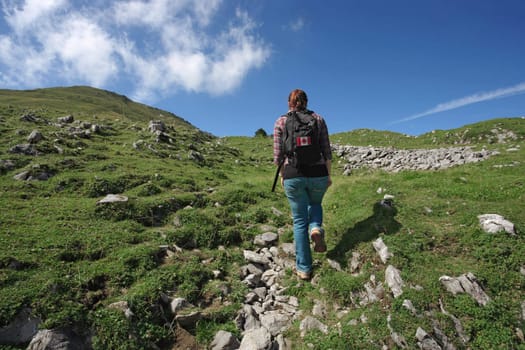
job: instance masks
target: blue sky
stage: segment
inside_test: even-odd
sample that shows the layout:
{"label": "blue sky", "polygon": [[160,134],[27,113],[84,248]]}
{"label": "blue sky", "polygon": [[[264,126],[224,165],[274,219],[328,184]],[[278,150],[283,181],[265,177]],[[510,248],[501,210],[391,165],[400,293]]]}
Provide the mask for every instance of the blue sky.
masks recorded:
{"label": "blue sky", "polygon": [[521,0],[211,0],[135,0],[131,1],[29,0],[22,1],[2,0],[0,18],[0,88],[27,89],[58,86],[87,85],[120,93],[140,102],[173,112],[203,130],[218,136],[252,135],[261,127],[271,134],[275,119],[287,110],[287,96],[292,89],[301,88],[309,94],[309,106],[327,120],[330,133],[366,128],[418,135],[436,129],[449,129],[492,118],[525,116],[525,1]]}

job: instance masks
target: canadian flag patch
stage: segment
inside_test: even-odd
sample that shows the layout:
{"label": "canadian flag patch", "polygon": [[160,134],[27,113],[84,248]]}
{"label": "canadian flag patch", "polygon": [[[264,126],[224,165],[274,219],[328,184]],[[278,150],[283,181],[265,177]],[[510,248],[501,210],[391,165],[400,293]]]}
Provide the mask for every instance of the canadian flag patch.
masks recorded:
{"label": "canadian flag patch", "polygon": [[296,137],[296,145],[297,147],[308,146],[312,144],[312,141],[310,136],[304,136],[300,137]]}

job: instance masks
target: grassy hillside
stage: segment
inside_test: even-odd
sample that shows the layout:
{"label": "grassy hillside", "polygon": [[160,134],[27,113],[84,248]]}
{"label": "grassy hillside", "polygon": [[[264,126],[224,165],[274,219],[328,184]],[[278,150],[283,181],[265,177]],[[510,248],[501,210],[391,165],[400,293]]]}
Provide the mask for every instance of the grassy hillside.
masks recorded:
{"label": "grassy hillside", "polygon": [[[338,133],[331,136],[332,143],[348,144],[359,146],[365,146],[372,145],[376,147],[392,147],[409,149],[422,148],[431,148],[461,144],[462,145],[482,146],[484,145],[523,139],[523,118],[500,118],[481,122],[459,128],[448,130],[437,130],[417,136],[413,136],[387,131],[381,131],[366,129],[359,129],[348,132]],[[509,131],[507,134],[501,131]]]}
{"label": "grassy hillside", "polygon": [[[177,332],[162,300],[166,296],[182,296],[206,313],[192,334],[200,347],[205,349],[218,329],[226,329],[241,337],[234,320],[248,290],[239,278],[239,267],[244,264],[243,249],[253,249],[252,239],[264,224],[280,228],[280,243],[291,242],[291,220],[288,215],[288,204],[281,189],[270,193],[274,173],[271,138],[230,137],[220,139],[199,131],[175,115],[135,103],[114,93],[83,87],[0,92],[0,328],[9,324],[26,306],[43,321],[39,328],[71,327],[80,334],[91,333],[95,349],[172,349]],[[324,302],[328,313],[322,321],[329,325],[330,333],[310,332],[302,339],[297,322],[284,334],[295,343],[293,349],[395,348],[386,320],[390,314],[392,327],[406,338],[409,348],[416,348],[415,330],[421,326],[429,332],[437,325],[458,348],[467,348],[456,333],[453,322],[440,311],[440,305],[462,322],[471,349],[524,348],[518,329],[524,331],[522,304],[525,300],[525,256],[524,227],[525,119],[496,119],[448,131],[438,131],[414,138],[392,133],[362,130],[331,136],[333,142],[345,144],[421,148],[446,147],[460,143],[500,150],[501,154],[482,162],[437,172],[408,171],[392,174],[364,169],[342,177],[343,163],[334,162],[334,183],[325,197],[328,254],[316,254],[315,284],[299,284],[290,270],[287,275],[288,294],[297,296],[304,315],[311,314],[314,302]],[[385,269],[371,243],[381,236],[393,254],[390,263],[398,268],[406,285],[402,298],[394,298],[388,293],[382,301],[362,306],[354,298],[368,280],[384,281]],[[483,308],[467,295],[452,295],[438,283],[441,275],[457,276],[469,272],[475,274],[492,301]],[[477,215],[496,212],[515,224],[518,235],[483,233],[479,226]],[[38,155],[12,154],[13,147],[28,143],[27,138],[34,129],[40,131],[44,138],[30,149]],[[395,214],[385,215],[376,207],[385,192],[394,196]],[[150,120],[163,120],[167,127],[161,139],[147,129]],[[127,195],[127,203],[97,204],[107,193]],[[118,301],[127,301],[134,316],[130,318],[107,306]],[[14,176],[25,171],[34,176],[47,173],[47,181],[17,181]],[[359,275],[352,273],[350,263],[353,253],[360,253],[362,264]],[[411,300],[420,315],[415,317],[402,304],[405,299]],[[499,128],[515,135],[498,141],[493,130]],[[71,114],[76,121],[66,125],[57,123],[57,119]],[[93,125],[100,127],[88,134],[75,132]],[[340,264],[341,271],[330,266],[329,259]],[[220,279],[212,277],[217,269],[223,274]],[[26,348],[25,344],[3,348]]]}
{"label": "grassy hillside", "polygon": [[134,102],[125,96],[108,91],[83,86],[65,88],[61,87],[20,91],[0,89],[0,105],[7,111],[15,111],[19,113],[23,111],[32,111],[44,116],[51,116],[73,114],[79,118],[105,118],[111,120],[122,118],[132,121],[164,120],[176,124],[179,128],[192,129],[191,124],[169,112],[164,111]]}

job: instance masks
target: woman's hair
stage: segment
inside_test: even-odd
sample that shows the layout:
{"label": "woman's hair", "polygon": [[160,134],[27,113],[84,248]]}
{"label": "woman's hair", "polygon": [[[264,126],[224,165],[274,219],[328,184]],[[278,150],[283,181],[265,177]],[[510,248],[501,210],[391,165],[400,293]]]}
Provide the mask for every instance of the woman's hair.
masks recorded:
{"label": "woman's hair", "polygon": [[308,100],[306,93],[302,90],[298,89],[294,89],[289,95],[288,100],[288,105],[290,109],[303,110],[307,108],[307,104]]}

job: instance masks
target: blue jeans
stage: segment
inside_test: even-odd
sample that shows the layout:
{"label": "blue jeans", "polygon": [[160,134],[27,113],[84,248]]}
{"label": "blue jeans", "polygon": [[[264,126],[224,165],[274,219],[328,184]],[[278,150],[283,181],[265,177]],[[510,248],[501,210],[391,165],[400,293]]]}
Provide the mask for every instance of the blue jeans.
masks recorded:
{"label": "blue jeans", "polygon": [[314,228],[321,228],[323,219],[322,199],[328,187],[328,176],[324,177],[299,177],[284,180],[284,189],[290,204],[293,220],[293,226],[296,255],[296,267],[298,271],[309,273],[312,271],[312,257],[311,253],[309,232]]}

